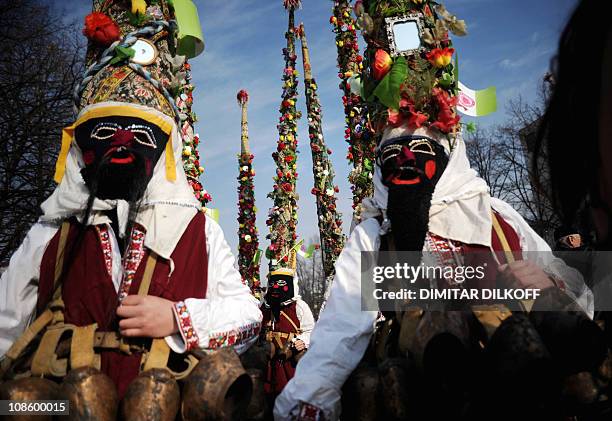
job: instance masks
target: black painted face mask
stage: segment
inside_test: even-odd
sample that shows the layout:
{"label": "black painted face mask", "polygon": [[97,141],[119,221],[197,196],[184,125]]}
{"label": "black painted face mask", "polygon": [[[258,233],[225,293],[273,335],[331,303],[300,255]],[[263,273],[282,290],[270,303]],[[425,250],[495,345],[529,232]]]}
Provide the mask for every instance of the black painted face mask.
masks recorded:
{"label": "black painted face mask", "polygon": [[381,169],[383,183],[388,189],[387,215],[391,224],[391,229],[396,249],[407,251],[421,251],[428,231],[429,219],[429,210],[434,189],[448,163],[448,158],[444,149],[439,143],[427,137],[410,135],[387,140],[379,149],[377,163]]}
{"label": "black painted face mask", "polygon": [[280,311],[282,304],[294,298],[294,290],[293,275],[292,275],[281,270],[273,272],[269,274],[268,289],[265,297],[265,301],[271,309],[276,319],[278,320],[280,316]]}
{"label": "black painted face mask", "polygon": [[410,135],[387,140],[380,146],[376,161],[381,168],[383,184],[390,188],[397,186],[414,186],[426,184],[433,186],[438,182],[448,163],[448,158],[444,149],[438,142],[425,136],[416,136]]}
{"label": "black painted face mask", "polygon": [[169,139],[169,135],[156,125],[142,119],[133,117],[112,116],[89,120],[79,125],[75,130],[76,141],[82,152],[85,166],[81,173],[86,184],[92,194],[101,199],[121,199],[129,201],[137,201],[142,197],[153,174],[153,169],[161,156]]}

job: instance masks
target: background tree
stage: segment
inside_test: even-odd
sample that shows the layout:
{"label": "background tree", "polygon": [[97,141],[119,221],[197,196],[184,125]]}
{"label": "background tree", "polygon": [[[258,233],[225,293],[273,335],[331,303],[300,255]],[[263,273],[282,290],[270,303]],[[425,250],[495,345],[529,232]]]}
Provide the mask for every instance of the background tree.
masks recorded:
{"label": "background tree", "polygon": [[60,145],[61,129],[70,123],[73,118],[72,109],[72,93],[76,82],[82,71],[83,58],[81,54],[83,39],[76,24],[66,24],[57,12],[35,0],[0,0],[0,43],[2,50],[0,57],[0,157],[0,266],[7,264],[8,260],[40,213],[40,205],[48,196],[54,187],[53,178],[54,165]]}
{"label": "background tree", "polygon": [[[317,319],[322,305],[325,300],[330,281],[326,279],[323,263],[321,247],[317,247],[310,258],[304,258],[298,255],[297,262],[297,272],[299,283],[300,294],[302,299],[307,303],[316,319]],[[316,235],[310,240],[309,244],[320,244],[319,239]]]}
{"label": "background tree", "polygon": [[[550,86],[543,82],[539,95],[539,100],[534,104],[529,104],[520,97],[510,101],[507,106],[508,118],[505,122],[487,129],[479,129],[466,136],[467,152],[471,165],[490,186],[491,195],[509,203],[522,215],[535,231],[552,245],[554,241],[554,230],[559,224],[560,219],[552,204],[547,174],[546,155],[534,153],[536,135],[548,96]],[[539,178],[534,177],[534,165],[539,166]]]}

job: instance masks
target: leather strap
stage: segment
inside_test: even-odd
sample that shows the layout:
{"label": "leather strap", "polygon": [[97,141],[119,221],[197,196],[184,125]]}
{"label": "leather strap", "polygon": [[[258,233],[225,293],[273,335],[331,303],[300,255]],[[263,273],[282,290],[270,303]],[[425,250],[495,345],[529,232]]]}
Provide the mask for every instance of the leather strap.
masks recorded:
{"label": "leather strap", "polygon": [[170,349],[166,342],[164,338],[157,338],[152,341],[151,348],[149,352],[143,355],[144,365],[142,369],[144,371],[155,368],[166,368],[170,354]]}
{"label": "leather strap", "polygon": [[[516,261],[508,241],[495,212],[492,212],[492,216],[493,228],[500,241],[503,250],[506,258],[506,263],[512,263]],[[526,312],[530,312],[536,300],[521,300],[520,302]]]}
{"label": "leather strap", "polygon": [[143,296],[147,296],[149,291],[154,271],[157,261],[157,255],[151,251],[147,260],[142,280],[138,291],[138,295]]}
{"label": "leather strap", "polygon": [[70,223],[66,221],[62,223],[60,230],[60,235],[57,249],[54,276],[54,290],[52,298],[48,307],[53,311],[53,320],[52,324],[64,323],[64,316],[63,312],[64,308],[64,303],[62,297],[62,286],[59,282],[63,271],[65,251],[68,236],[70,228]]}
{"label": "leather strap", "polygon": [[[166,368],[170,354],[170,349],[164,338],[155,338],[152,342],[150,351],[143,353],[141,363],[142,371],[144,371],[155,368]],[[147,260],[142,280],[138,291],[138,295],[143,296],[147,296],[151,284],[154,271],[157,261],[157,257],[155,253],[151,251]]]}
{"label": "leather strap", "polygon": [[280,315],[285,317],[286,320],[291,324],[294,329],[298,334],[302,332],[301,331],[300,329],[294,322],[284,311],[280,311]]}
{"label": "leather strap", "polygon": [[98,326],[96,323],[90,325],[74,328],[71,342],[70,359],[70,365],[71,369],[75,369],[83,367],[87,367],[100,368],[100,356],[95,354],[94,349],[94,342],[95,332]]}
{"label": "leather strap", "polygon": [[63,335],[68,331],[74,330],[76,326],[72,325],[61,325],[59,326],[50,326],[44,334],[32,361],[31,370],[33,376],[40,376],[51,375],[57,377],[62,377],[67,374],[68,362],[67,358],[58,359],[56,352],[58,346]]}
{"label": "leather strap", "polygon": [[23,351],[36,336],[50,323],[53,318],[53,313],[47,309],[35,320],[13,344],[10,349],[6,352],[5,356],[15,361],[20,356]]}
{"label": "leather strap", "polygon": [[56,260],[54,276],[54,292],[52,300],[45,311],[33,321],[13,344],[5,354],[0,371],[0,377],[1,379],[12,364],[23,352],[28,346],[40,333],[44,329],[52,322],[63,322],[63,305],[61,298],[61,287],[58,283],[62,273],[64,258],[64,253],[70,227],[70,223],[66,221],[61,224],[58,246],[56,254]]}
{"label": "leather strap", "polygon": [[507,263],[512,263],[516,260],[512,252],[511,248],[504,232],[499,221],[495,212],[492,212],[492,218],[493,228],[496,234],[499,239],[506,258]]}

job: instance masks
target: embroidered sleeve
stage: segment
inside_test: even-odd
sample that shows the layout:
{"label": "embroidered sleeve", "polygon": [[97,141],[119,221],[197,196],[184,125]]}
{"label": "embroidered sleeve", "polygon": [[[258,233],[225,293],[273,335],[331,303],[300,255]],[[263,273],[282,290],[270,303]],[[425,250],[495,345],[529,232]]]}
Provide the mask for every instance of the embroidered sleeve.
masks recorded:
{"label": "embroidered sleeve", "polygon": [[241,327],[224,332],[212,333],[209,338],[208,349],[218,349],[216,348],[231,346],[238,347],[251,344],[253,340],[255,340],[259,334],[261,327],[261,323],[252,323]]}
{"label": "embroidered sleeve", "polygon": [[183,301],[180,301],[174,304],[174,309],[175,315],[181,336],[186,346],[186,350],[188,351],[198,347],[199,343],[199,338],[194,328],[190,314],[187,307]]}
{"label": "embroidered sleeve", "polygon": [[324,413],[321,409],[313,405],[304,402],[300,402],[299,409],[299,414],[296,421],[325,421]]}

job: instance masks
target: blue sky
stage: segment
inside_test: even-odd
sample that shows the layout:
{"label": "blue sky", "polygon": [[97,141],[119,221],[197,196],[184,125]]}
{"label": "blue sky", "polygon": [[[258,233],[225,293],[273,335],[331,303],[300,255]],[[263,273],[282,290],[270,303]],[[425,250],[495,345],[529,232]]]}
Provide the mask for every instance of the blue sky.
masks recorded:
{"label": "blue sky", "polygon": [[[206,44],[205,52],[191,62],[196,89],[194,93],[194,108],[199,118],[196,130],[201,136],[200,156],[206,170],[201,181],[213,196],[211,207],[219,209],[221,226],[232,249],[237,247],[237,155],[240,147],[240,111],[235,98],[237,91],[243,88],[250,92],[249,123],[251,148],[254,155],[256,202],[259,209],[257,222],[262,248],[267,247],[265,222],[271,201],[265,197],[272,187],[274,165],[271,155],[276,146],[283,61],[281,51],[285,44],[284,33],[287,27],[287,15],[280,0],[196,0]],[[460,62],[460,80],[472,89],[481,89],[491,85],[497,86],[499,107],[497,114],[479,119],[477,123],[484,126],[501,122],[505,119],[504,106],[508,100],[519,96],[528,101],[535,101],[537,87],[556,50],[559,35],[577,0],[450,0],[445,2],[447,9],[468,23],[469,36],[454,39]],[[310,48],[314,76],[317,80],[323,111],[323,125],[325,140],[333,152],[332,158],[340,191],[339,206],[344,218],[344,230],[348,233],[351,215],[351,193],[347,179],[349,167],[345,158],[347,147],[343,137],[344,120],[336,68],[336,49],[329,19],[331,15],[332,0],[303,0],[303,8],[296,13],[296,23],[304,22]],[[313,183],[311,155],[308,142],[303,93],[303,84],[301,79],[298,106],[305,114],[299,125],[298,191],[300,195],[298,234],[307,240],[317,233],[315,201],[310,193]],[[91,0],[64,0],[51,2],[66,11],[66,18],[81,22],[90,9]]]}

